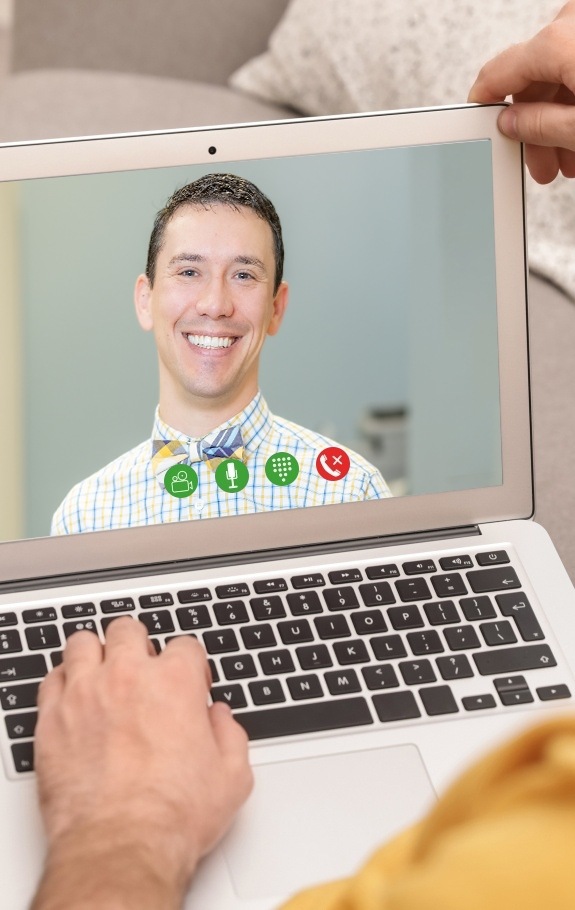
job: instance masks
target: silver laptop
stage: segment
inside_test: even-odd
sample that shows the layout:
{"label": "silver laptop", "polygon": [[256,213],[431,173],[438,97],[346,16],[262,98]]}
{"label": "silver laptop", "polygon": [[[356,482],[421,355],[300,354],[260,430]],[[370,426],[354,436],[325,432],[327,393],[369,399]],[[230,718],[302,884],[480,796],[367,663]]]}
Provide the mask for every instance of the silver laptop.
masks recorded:
{"label": "silver laptop", "polygon": [[[195,634],[205,644],[213,670],[213,698],[226,700],[251,737],[256,789],[226,839],[200,869],[186,903],[188,910],[267,910],[303,886],[349,874],[380,843],[419,817],[466,763],[527,724],[572,708],[575,598],[571,584],[546,533],[533,522],[522,163],[520,146],[502,139],[495,124],[500,107],[458,107],[112,137],[18,144],[0,147],[2,314],[0,381],[4,435],[0,527],[0,805],[0,866],[5,906],[25,910],[41,869],[44,845],[35,795],[33,745],[38,681],[59,661],[66,638],[81,627],[103,636],[107,621],[125,613],[146,624],[158,650],[172,635]],[[134,287],[146,290],[146,252],[154,219],[177,188],[224,173],[248,182],[272,201],[282,227],[285,261],[281,319],[264,324],[252,364],[260,392],[242,407],[243,436],[227,412],[203,439],[165,409],[145,302],[134,315]],[[202,228],[175,256],[182,282],[229,267],[201,245],[216,237],[222,205],[188,207]],[[201,358],[210,376],[244,350],[245,329],[196,330],[191,322],[176,344],[187,346],[182,358]],[[145,479],[144,506],[100,495],[125,467],[128,452]],[[246,243],[233,253],[235,283],[256,283],[272,248],[260,256]],[[231,206],[224,216],[266,233],[265,220]],[[202,326],[231,312],[210,313],[204,305]],[[274,427],[263,444],[252,424]],[[148,493],[159,506],[146,512]],[[159,256],[171,250],[164,234]]]}

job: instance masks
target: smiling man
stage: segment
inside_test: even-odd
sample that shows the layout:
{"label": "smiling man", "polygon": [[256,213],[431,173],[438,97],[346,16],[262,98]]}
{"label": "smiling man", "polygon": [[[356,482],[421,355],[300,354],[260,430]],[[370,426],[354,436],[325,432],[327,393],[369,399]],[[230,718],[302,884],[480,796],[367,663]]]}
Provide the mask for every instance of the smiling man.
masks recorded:
{"label": "smiling man", "polygon": [[265,340],[279,331],[288,303],[288,287],[283,278],[284,250],[280,220],[272,203],[253,183],[232,174],[210,174],[177,190],[156,217],[149,246],[146,270],[135,282],[135,308],[141,328],[154,333],[159,363],[159,400],[152,437],[73,488],[53,516],[53,535],[138,526],[149,524],[388,497],[390,492],[379,471],[349,449],[318,472],[316,462],[321,451],[338,446],[333,441],[271,414],[259,388],[259,358]]}

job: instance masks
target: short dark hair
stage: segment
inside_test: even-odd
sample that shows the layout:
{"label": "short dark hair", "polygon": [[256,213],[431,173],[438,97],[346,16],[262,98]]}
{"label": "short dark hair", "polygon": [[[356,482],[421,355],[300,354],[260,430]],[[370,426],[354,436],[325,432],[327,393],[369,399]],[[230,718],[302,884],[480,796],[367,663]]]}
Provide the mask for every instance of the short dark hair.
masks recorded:
{"label": "short dark hair", "polygon": [[186,185],[175,191],[162,209],[157,213],[149,242],[146,272],[150,285],[154,284],[157,258],[162,246],[166,227],[178,209],[186,205],[207,207],[216,204],[223,204],[237,210],[243,207],[249,208],[269,224],[272,231],[275,265],[274,295],[277,291],[283,277],[284,251],[281,224],[275,208],[269,198],[251,182],[239,175],[215,173],[206,175]]}

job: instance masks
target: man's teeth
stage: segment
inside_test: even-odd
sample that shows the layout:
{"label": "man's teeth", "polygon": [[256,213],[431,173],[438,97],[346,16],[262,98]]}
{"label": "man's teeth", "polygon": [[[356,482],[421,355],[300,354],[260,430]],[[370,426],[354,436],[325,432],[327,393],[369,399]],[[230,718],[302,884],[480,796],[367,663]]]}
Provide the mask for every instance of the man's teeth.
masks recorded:
{"label": "man's teeth", "polygon": [[188,340],[192,345],[207,348],[226,348],[232,345],[235,339],[232,337],[220,337],[204,335],[194,335],[188,334],[187,336]]}

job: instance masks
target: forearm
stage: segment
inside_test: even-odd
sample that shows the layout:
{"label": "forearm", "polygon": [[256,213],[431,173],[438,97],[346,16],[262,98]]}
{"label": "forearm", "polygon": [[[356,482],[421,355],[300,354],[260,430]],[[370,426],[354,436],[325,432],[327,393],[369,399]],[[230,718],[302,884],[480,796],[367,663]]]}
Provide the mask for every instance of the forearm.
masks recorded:
{"label": "forearm", "polygon": [[124,910],[180,910],[188,885],[179,868],[167,861],[166,851],[136,836],[133,825],[123,833],[102,827],[64,836],[52,847],[47,857],[43,876],[36,896],[30,910]]}

